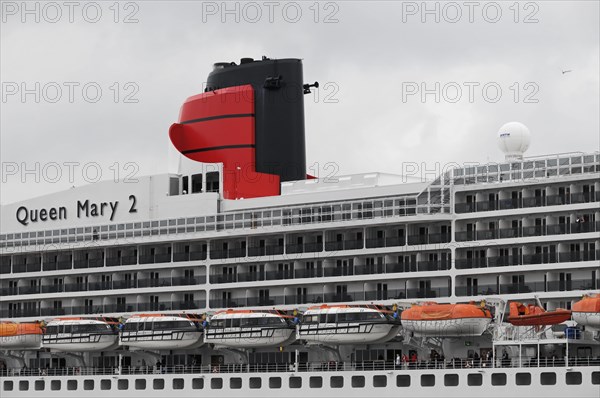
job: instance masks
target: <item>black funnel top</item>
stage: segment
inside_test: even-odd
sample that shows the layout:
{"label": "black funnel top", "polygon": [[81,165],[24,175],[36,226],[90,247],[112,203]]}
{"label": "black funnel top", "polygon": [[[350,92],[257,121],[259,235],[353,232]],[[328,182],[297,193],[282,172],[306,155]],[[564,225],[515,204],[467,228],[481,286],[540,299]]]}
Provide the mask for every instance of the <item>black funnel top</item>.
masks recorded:
{"label": "black funnel top", "polygon": [[256,171],[266,173],[280,175],[281,181],[306,180],[306,166],[302,63],[300,59],[287,59],[273,60],[265,58],[258,60],[243,58],[240,65],[233,63],[218,63],[208,77],[206,91],[250,84],[254,88],[255,104],[255,115]]}

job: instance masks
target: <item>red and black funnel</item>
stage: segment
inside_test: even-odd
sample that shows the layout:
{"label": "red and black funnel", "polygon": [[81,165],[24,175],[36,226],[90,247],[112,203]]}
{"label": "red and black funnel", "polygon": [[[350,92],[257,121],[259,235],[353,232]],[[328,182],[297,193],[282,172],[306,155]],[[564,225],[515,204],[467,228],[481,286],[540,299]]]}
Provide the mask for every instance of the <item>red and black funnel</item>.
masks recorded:
{"label": "red and black funnel", "polygon": [[171,126],[169,134],[173,145],[188,158],[205,163],[223,163],[224,173],[224,197],[228,199],[271,196],[280,194],[280,182],[306,179],[306,171],[302,63],[297,59],[269,60],[255,61],[246,58],[238,65],[231,63],[218,63],[209,75],[205,93],[188,98],[182,107],[179,122]]}

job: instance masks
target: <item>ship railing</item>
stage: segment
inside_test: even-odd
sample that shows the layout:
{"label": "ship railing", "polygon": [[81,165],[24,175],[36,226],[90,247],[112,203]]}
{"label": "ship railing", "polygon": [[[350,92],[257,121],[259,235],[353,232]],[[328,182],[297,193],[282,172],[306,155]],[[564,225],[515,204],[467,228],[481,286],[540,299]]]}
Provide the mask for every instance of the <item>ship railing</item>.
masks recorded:
{"label": "ship railing", "polygon": [[550,368],[573,367],[600,367],[600,357],[543,357],[541,358],[496,358],[462,358],[419,360],[403,362],[379,360],[354,362],[337,362],[333,361],[313,363],[278,363],[256,364],[225,364],[203,365],[149,366],[127,367],[76,367],[54,368],[6,368],[0,369],[0,377],[77,376],[140,375],[179,374],[221,374],[262,373],[325,372],[359,371],[434,370],[504,368]]}

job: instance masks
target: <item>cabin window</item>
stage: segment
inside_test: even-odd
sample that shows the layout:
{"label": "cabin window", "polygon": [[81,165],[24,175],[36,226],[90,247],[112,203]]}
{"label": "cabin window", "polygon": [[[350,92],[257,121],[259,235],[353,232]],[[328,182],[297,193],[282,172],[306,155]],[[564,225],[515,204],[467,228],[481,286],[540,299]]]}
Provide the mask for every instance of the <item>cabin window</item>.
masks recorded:
{"label": "cabin window", "polygon": [[129,388],[129,380],[127,379],[119,379],[117,383],[117,389],[120,390],[128,390]]}
{"label": "cabin window", "polygon": [[421,386],[426,387],[433,387],[435,384],[435,375],[431,374],[425,374],[421,375]]}
{"label": "cabin window", "polygon": [[192,193],[200,193],[202,190],[202,174],[194,174],[191,179],[192,183]]}
{"label": "cabin window", "polygon": [[344,377],[342,376],[331,376],[330,380],[330,384],[331,388],[343,388],[344,384]]}
{"label": "cabin window", "polygon": [[365,386],[365,377],[363,376],[352,376],[351,380],[351,384],[352,388],[364,388]]}
{"label": "cabin window", "polygon": [[269,380],[269,388],[272,389],[280,389],[282,386],[282,379],[279,377],[270,377]]}
{"label": "cabin window", "polygon": [[176,390],[180,390],[184,389],[184,379],[180,378],[177,378],[173,379],[173,389]]}
{"label": "cabin window", "polygon": [[556,383],[556,373],[552,372],[542,372],[540,375],[540,384],[543,385],[555,385]]}
{"label": "cabin window", "polygon": [[518,373],[515,375],[516,379],[516,385],[530,385],[531,383],[531,374],[529,373]]}
{"label": "cabin window", "polygon": [[76,380],[68,380],[67,383],[67,390],[71,391],[76,390],[77,390],[78,386],[78,381]]}
{"label": "cabin window", "polygon": [[19,390],[22,391],[28,391],[29,389],[29,381],[25,380],[21,380],[19,383]]}
{"label": "cabin window", "polygon": [[61,390],[61,380],[52,380],[50,384],[52,392],[53,391],[57,391]]}
{"label": "cabin window", "polygon": [[135,382],[135,389],[138,390],[145,390],[146,388],[146,379],[136,379]]}
{"label": "cabin window", "polygon": [[153,380],[153,389],[156,390],[163,390],[164,388],[164,379],[159,378]]}
{"label": "cabin window", "polygon": [[223,379],[221,378],[212,378],[211,381],[211,389],[222,389],[223,387]]}
{"label": "cabin window", "polygon": [[387,376],[383,375],[375,375],[373,378],[373,386],[377,388],[383,388],[387,387]]}
{"label": "cabin window", "polygon": [[322,377],[318,376],[311,376],[309,380],[309,384],[310,388],[322,388],[322,384],[323,380]]}
{"label": "cabin window", "polygon": [[411,379],[410,375],[398,375],[396,378],[396,383],[397,387],[410,387],[411,383]]}
{"label": "cabin window", "polygon": [[242,379],[238,377],[232,377],[230,380],[230,389],[241,389],[242,387]]}
{"label": "cabin window", "polygon": [[203,389],[204,387],[204,379],[200,378],[195,378],[193,379],[192,380],[192,389]]}
{"label": "cabin window", "polygon": [[86,379],[88,380],[84,380],[84,390],[94,390],[94,386],[95,384],[94,380]]}
{"label": "cabin window", "polygon": [[251,377],[249,380],[249,384],[251,389],[260,389],[262,386],[262,379],[259,377]]}
{"label": "cabin window", "polygon": [[582,384],[582,373],[580,372],[568,372],[566,375],[566,384],[569,385],[578,385]]}
{"label": "cabin window", "polygon": [[302,388],[302,378],[300,377],[290,377],[289,380],[289,387],[294,389],[298,389]]}
{"label": "cabin window", "polygon": [[112,384],[110,379],[103,379],[100,381],[101,389],[102,390],[109,390],[112,388],[111,384]]}
{"label": "cabin window", "polygon": [[36,380],[34,384],[34,389],[37,391],[43,391],[45,388],[45,381],[43,380]]}
{"label": "cabin window", "polygon": [[593,372],[592,375],[592,384],[595,385],[600,385],[600,372]]}
{"label": "cabin window", "polygon": [[481,386],[483,382],[483,379],[482,374],[476,373],[478,374],[468,374],[467,380],[467,384],[470,386]]}
{"label": "cabin window", "polygon": [[9,381],[5,380],[3,384],[3,387],[4,391],[13,391],[14,386],[13,381]]}
{"label": "cabin window", "polygon": [[507,375],[504,373],[496,373],[492,374],[492,385],[495,386],[503,386],[507,384]]}
{"label": "cabin window", "polygon": [[448,387],[451,387],[458,386],[459,382],[459,375],[457,374],[447,374],[445,375],[444,376],[444,385]]}

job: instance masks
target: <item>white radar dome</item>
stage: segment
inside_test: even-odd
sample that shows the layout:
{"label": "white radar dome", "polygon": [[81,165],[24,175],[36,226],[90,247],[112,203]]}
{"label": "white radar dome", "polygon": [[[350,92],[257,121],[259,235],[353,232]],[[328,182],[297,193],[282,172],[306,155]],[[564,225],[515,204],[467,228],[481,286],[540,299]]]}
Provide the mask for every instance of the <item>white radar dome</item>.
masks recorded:
{"label": "white radar dome", "polygon": [[498,147],[504,152],[506,160],[522,160],[524,152],[529,148],[531,137],[530,130],[523,124],[519,122],[511,122],[503,125],[499,130],[497,136]]}

